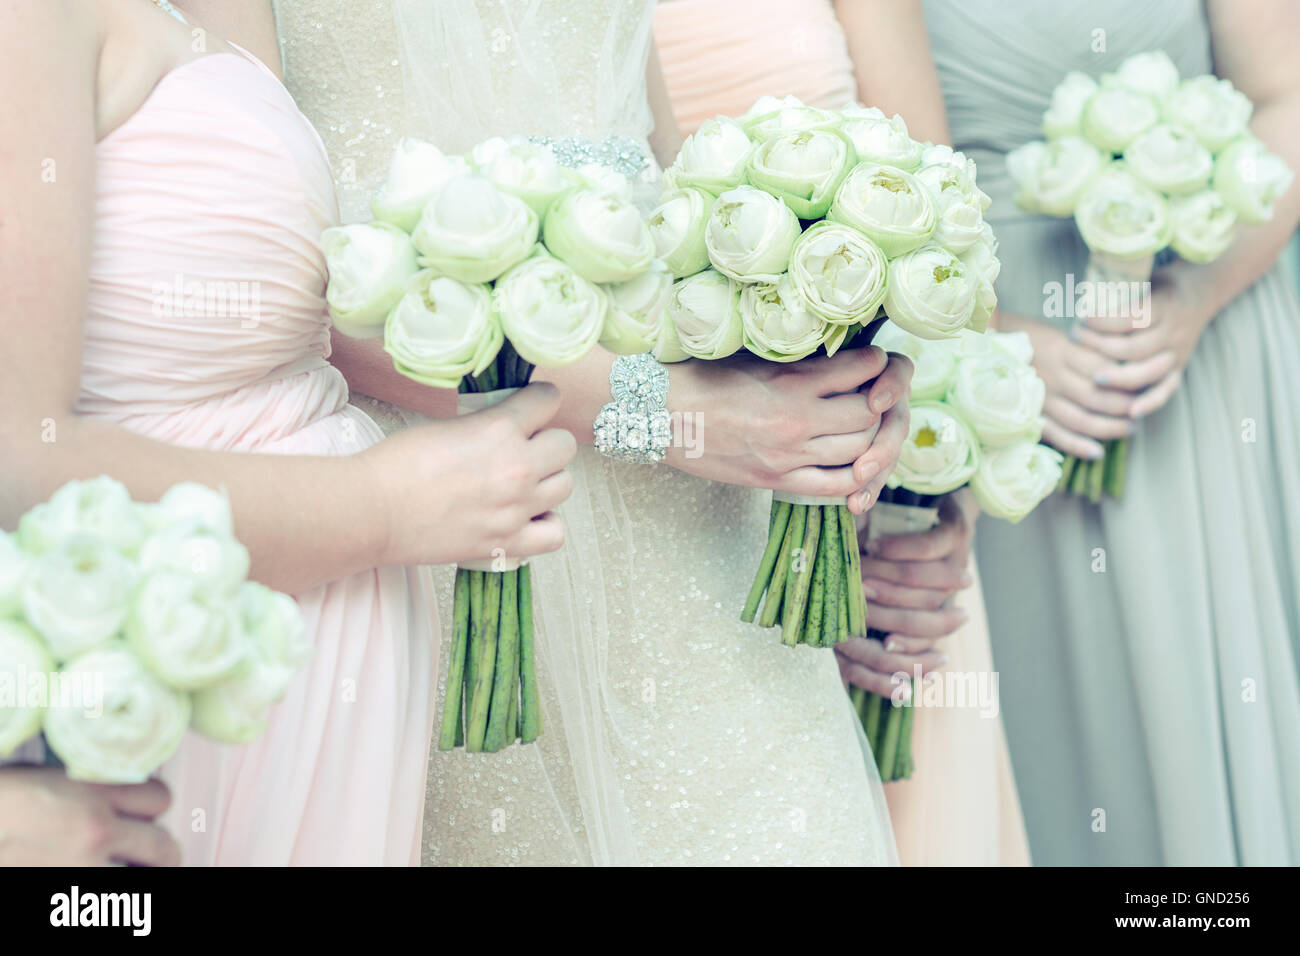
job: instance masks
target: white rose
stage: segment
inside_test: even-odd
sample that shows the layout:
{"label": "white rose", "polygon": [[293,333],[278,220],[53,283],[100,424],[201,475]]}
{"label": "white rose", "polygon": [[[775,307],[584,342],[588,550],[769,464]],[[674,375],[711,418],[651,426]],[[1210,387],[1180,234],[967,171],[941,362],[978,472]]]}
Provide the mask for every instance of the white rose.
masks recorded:
{"label": "white rose", "polygon": [[958,174],[964,175],[973,182],[977,179],[977,165],[963,153],[946,144],[924,143],[921,155],[920,168],[939,165],[953,167]]}
{"label": "white rose", "polygon": [[912,402],[943,399],[955,374],[960,345],[958,339],[931,340],[919,338],[892,322],[886,322],[877,331],[871,343],[889,351],[907,356],[915,366],[911,382],[910,397]]}
{"label": "white rose", "polygon": [[1217,157],[1214,168],[1213,185],[1245,224],[1258,224],[1273,218],[1275,201],[1290,188],[1294,173],[1282,158],[1269,152],[1262,142],[1252,137],[1244,137],[1229,145]]}
{"label": "white rose", "polygon": [[217,534],[230,536],[234,535],[233,518],[228,497],[225,493],[195,482],[181,482],[169,488],[155,505],[151,506],[150,533],[178,523],[195,523]]}
{"label": "white rose", "polygon": [[[688,356],[704,359],[720,359],[736,353],[743,345],[743,326],[739,308],[740,286],[724,275],[712,269],[675,282],[668,304],[667,313],[681,350]],[[670,356],[660,361],[673,361]]]}
{"label": "white rose", "polygon": [[83,654],[63,666],[60,679],[67,685],[92,688],[92,699],[77,706],[50,706],[44,720],[45,741],[65,765],[69,778],[101,783],[126,784],[145,782],[178,749],[192,713],[189,695],[172,690],[150,673],[126,646],[116,641]]}
{"label": "white rose", "polygon": [[426,269],[414,279],[409,290],[393,311],[385,328],[385,349],[392,358],[396,369],[407,377],[431,387],[456,389],[463,377],[480,374],[494,361],[504,341],[504,335],[487,286],[480,284],[466,284]]}
{"label": "white rose", "polygon": [[869,322],[875,317],[885,294],[888,272],[888,263],[882,250],[867,237],[848,225],[826,221],[813,224],[796,242],[790,260],[789,275],[812,310],[829,322],[844,325]]}
{"label": "white rose", "polygon": [[1235,240],[1237,233],[1237,215],[1218,192],[1211,188],[1183,197],[1177,197],[1171,201],[1170,210],[1172,233],[1171,246],[1183,259],[1196,263],[1208,263],[1222,255]]}
{"label": "white rose", "polygon": [[741,124],[752,139],[759,142],[780,134],[790,132],[833,128],[839,124],[841,118],[833,112],[808,106],[794,96],[786,96],[779,99],[771,96],[764,96],[759,99],[741,119]]}
{"label": "white rose", "polygon": [[655,243],[640,211],[630,203],[610,195],[589,190],[575,190],[558,200],[547,215],[543,228],[543,241],[550,253],[570,266],[586,280],[597,283],[625,282],[646,271],[655,257]]}
{"label": "white rose", "polygon": [[171,571],[163,571],[147,577],[141,586],[125,626],[126,643],[154,674],[173,688],[190,691],[210,685],[230,675],[248,653],[232,598],[226,594],[213,598],[204,594],[196,581],[187,575]]}
{"label": "white rose", "polygon": [[16,538],[0,529],[0,619],[15,615],[21,608],[23,586],[34,564],[34,558],[20,547]]}
{"label": "white rose", "polygon": [[1079,135],[1083,111],[1088,101],[1098,89],[1098,84],[1091,76],[1077,71],[1070,71],[1053,91],[1050,105],[1042,117],[1043,134],[1050,139]]}
{"label": "white rose", "polygon": [[989,331],[982,333],[967,330],[959,334],[956,340],[959,358],[985,355],[991,353],[998,352],[1009,355],[1022,364],[1032,364],[1033,352],[1032,342],[1026,332],[1003,332]]}
{"label": "white rose", "polygon": [[717,117],[701,124],[697,131],[686,139],[669,173],[676,188],[691,187],[716,195],[745,182],[747,163],[753,144],[743,128],[734,120],[724,117]]}
{"label": "white rose", "polygon": [[239,600],[241,625],[250,649],[248,656],[230,677],[193,695],[193,728],[211,739],[234,744],[245,744],[260,736],[266,730],[271,707],[284,697],[297,671],[310,656],[312,649],[306,639],[300,610],[293,598],[248,581],[240,591]]}
{"label": "white rose", "polygon": [[876,107],[852,107],[844,110],[840,129],[850,140],[859,161],[896,167],[908,171],[914,171],[921,165],[924,145],[911,138],[903,118],[897,114],[890,118]]}
{"label": "white rose", "polygon": [[414,139],[402,139],[395,147],[385,183],[371,200],[371,211],[376,219],[391,224],[408,233],[415,228],[425,206],[447,182],[468,172],[470,167],[462,157],[445,155],[432,144]]}
{"label": "white rose", "polygon": [[525,202],[543,219],[550,207],[572,185],[550,147],[523,139],[506,139],[497,137],[478,144],[471,152],[471,160],[477,169],[501,190],[516,196]]}
{"label": "white rose", "polygon": [[1080,197],[1075,210],[1075,219],[1083,239],[1090,249],[1125,258],[1138,258],[1153,254],[1168,244],[1170,233],[1168,203],[1162,195],[1139,181],[1118,162],[1110,165],[1097,176]]}
{"label": "white rose", "polygon": [[137,570],[133,562],[101,539],[85,535],[71,535],[59,546],[37,559],[23,586],[23,608],[27,621],[45,640],[57,660],[65,660],[111,639],[119,632],[131,607],[138,579]]}
{"label": "white rose", "polygon": [[1180,80],[1178,69],[1164,51],[1151,51],[1128,56],[1121,64],[1112,78],[1117,84],[1148,95],[1158,102],[1162,102],[1178,88]]}
{"label": "white rose", "polygon": [[886,482],[890,488],[903,487],[919,494],[933,495],[949,493],[967,483],[978,467],[980,455],[979,443],[972,431],[951,408],[939,402],[926,401],[912,404],[909,434],[900,451],[898,463]]}
{"label": "white rose", "polygon": [[929,191],[935,207],[937,217],[933,240],[959,256],[979,240],[984,223],[983,215],[992,200],[953,163],[923,167],[915,176]]}
{"label": "white rose", "polygon": [[800,221],[781,200],[753,186],[741,186],[721,194],[712,208],[706,228],[705,239],[711,262],[718,271],[738,281],[773,281],[787,269],[794,243],[801,233]]}
{"label": "white rose", "polygon": [[648,224],[658,258],[663,260],[676,278],[683,278],[704,270],[710,263],[705,238],[707,222],[715,196],[697,189],[687,187],[673,190],[666,195],[650,216]]}
{"label": "white rose", "polygon": [[807,130],[775,136],[756,146],[749,161],[748,178],[751,184],[781,199],[798,218],[807,220],[823,218],[829,209],[837,189],[854,164],[853,148],[845,137],[835,130]]}
{"label": "white rose", "polygon": [[640,354],[651,350],[659,339],[666,319],[665,308],[672,291],[673,277],[661,261],[655,260],[651,268],[641,275],[626,282],[603,287],[610,303],[599,343],[612,353],[626,355]]}
{"label": "white rose", "polygon": [[811,310],[787,274],[774,283],[747,284],[742,290],[740,302],[744,346],[751,352],[769,361],[793,362],[812,354],[825,343],[829,354],[834,354],[850,329],[844,325],[832,325]]}
{"label": "white rose", "polygon": [[31,554],[40,555],[59,547],[71,535],[84,534],[100,537],[123,553],[132,554],[137,550],[147,531],[141,513],[122,484],[105,475],[94,479],[70,481],[55,492],[48,501],[35,506],[20,519],[17,534],[18,544]]}
{"label": "white rose", "polygon": [[1158,124],[1137,137],[1124,151],[1124,160],[1127,168],[1134,176],[1154,189],[1170,194],[1186,194],[1202,189],[1209,181],[1214,168],[1213,158],[1189,130],[1169,124]]}
{"label": "white rose", "polygon": [[37,634],[24,624],[17,621],[0,619],[0,760],[10,757],[17,748],[39,732],[44,717],[49,674],[55,670],[55,663],[46,646]]}
{"label": "white rose", "polygon": [[1050,447],[1030,441],[1022,441],[1004,447],[984,450],[979,466],[970,481],[971,490],[982,510],[993,517],[1017,523],[1054,491],[1061,477],[1062,455]]}
{"label": "white rose", "polygon": [[928,190],[911,174],[898,168],[866,163],[857,166],[841,184],[829,213],[829,219],[850,225],[867,235],[892,259],[924,244],[932,236],[937,220],[936,211]]}
{"label": "white rose", "polygon": [[1080,128],[1083,135],[1095,145],[1112,153],[1120,153],[1140,134],[1156,124],[1160,117],[1160,111],[1155,100],[1147,94],[1122,86],[1104,84],[1087,100],[1081,119]]}
{"label": "white rose", "polygon": [[977,241],[960,256],[961,261],[969,274],[974,278],[976,284],[975,303],[969,328],[977,332],[984,332],[998,303],[994,284],[1000,273],[1000,261],[997,256],[997,242],[991,228],[984,222]]}
{"label": "white rose", "polygon": [[326,299],[332,324],[346,335],[359,338],[382,336],[384,320],[402,296],[410,279],[419,271],[416,250],[408,234],[386,222],[377,222],[332,227],[324,231],[321,240],[329,271]]}
{"label": "white rose", "polygon": [[495,285],[492,298],[505,335],[522,358],[533,365],[548,368],[560,367],[578,361],[595,346],[603,332],[608,305],[606,295],[599,287],[580,276],[566,263],[547,255],[537,255],[525,261],[505,274]]}
{"label": "white rose", "polygon": [[1190,130],[1208,151],[1216,153],[1238,137],[1246,134],[1253,110],[1252,102],[1236,89],[1230,81],[1207,74],[1183,81],[1164,103],[1164,115],[1167,122]]}
{"label": "white rose", "polygon": [[976,296],[979,289],[977,280],[956,256],[939,246],[929,244],[890,262],[886,292],[883,303],[886,314],[906,330],[923,338],[932,339],[950,337],[970,323],[976,306]]}
{"label": "white rose", "polygon": [[499,189],[483,176],[466,176],[449,181],[425,207],[412,238],[420,254],[419,263],[441,274],[469,283],[490,282],[531,254],[538,239],[539,220],[535,211],[524,201]]}
{"label": "white rose", "polygon": [[1037,141],[1028,143],[1011,151],[1006,160],[1008,172],[1017,185],[1016,203],[1028,211],[1063,217],[1072,215],[1081,194],[1109,162],[1108,157],[1090,143],[1079,137],[1070,136],[1048,142]]}
{"label": "white rose", "polygon": [[188,521],[178,521],[151,535],[140,549],[140,568],[146,572],[172,571],[192,578],[205,595],[217,598],[232,595],[248,575],[250,561],[247,549],[230,534],[207,527],[199,517]]}
{"label": "white rose", "polygon": [[1038,441],[1042,431],[1042,409],[1045,397],[1045,384],[1032,367],[1005,349],[996,348],[979,354],[963,354],[958,361],[956,373],[947,397],[948,404],[956,410],[975,433],[984,446],[1000,447],[1021,440]]}

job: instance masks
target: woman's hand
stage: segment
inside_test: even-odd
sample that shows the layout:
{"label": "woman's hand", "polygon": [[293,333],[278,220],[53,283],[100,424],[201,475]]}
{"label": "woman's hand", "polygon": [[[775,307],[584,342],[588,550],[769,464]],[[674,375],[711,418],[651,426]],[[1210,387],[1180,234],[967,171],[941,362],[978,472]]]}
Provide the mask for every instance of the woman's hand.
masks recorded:
{"label": "woman's hand", "polygon": [[553,511],[569,497],[573,488],[573,477],[564,471],[576,454],[576,441],[567,431],[546,427],[559,408],[559,392],[548,383],[528,386],[496,406],[473,414],[407,429],[361,453],[368,457],[376,488],[383,491],[388,519],[384,564],[438,564],[496,557],[524,557],[559,550],[564,540],[563,522]]}
{"label": "woman's hand", "polygon": [[939,523],[929,531],[878,538],[861,555],[863,587],[868,600],[868,622],[872,628],[888,632],[884,641],[856,637],[835,647],[843,680],[887,697],[895,687],[891,676],[901,671],[910,676],[936,671],[947,658],[937,647],[938,641],[957,630],[969,617],[963,609],[950,607],[955,593],[973,583],[968,569],[977,510],[972,496],[964,489],[941,499]]}
{"label": "woman's hand", "polygon": [[912,370],[911,360],[873,346],[786,364],[764,361],[744,354],[720,361],[692,361],[670,366],[669,405],[683,418],[683,431],[695,440],[676,443],[669,453],[668,462],[683,471],[717,481],[816,496],[850,496],[849,509],[861,514],[876,497],[896,462],[908,429],[908,393]]}
{"label": "woman's hand", "polygon": [[156,779],[140,785],[110,786],[69,781],[62,769],[52,767],[0,766],[0,866],[102,866],[118,864],[173,866],[180,864],[180,847],[166,831],[152,822],[167,809],[171,799],[166,787]]}

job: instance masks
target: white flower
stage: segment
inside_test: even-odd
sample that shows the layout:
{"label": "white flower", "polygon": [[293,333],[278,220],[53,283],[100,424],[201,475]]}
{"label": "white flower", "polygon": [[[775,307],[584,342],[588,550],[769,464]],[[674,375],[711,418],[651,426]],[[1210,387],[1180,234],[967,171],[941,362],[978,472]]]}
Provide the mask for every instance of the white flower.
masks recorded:
{"label": "white flower", "polygon": [[554,368],[577,362],[594,347],[602,334],[608,305],[606,295],[599,287],[580,276],[566,263],[547,255],[537,255],[525,261],[502,276],[495,285],[492,298],[505,335],[522,358],[536,366]]}
{"label": "white flower", "polygon": [[658,258],[663,260],[676,278],[683,278],[708,268],[710,263],[705,240],[705,230],[714,199],[713,195],[694,188],[685,187],[668,192],[651,214],[648,224]]}
{"label": "white flower", "polygon": [[669,173],[676,188],[691,187],[716,195],[745,182],[747,163],[753,144],[743,128],[734,120],[724,117],[717,117],[701,124],[697,131],[686,139]]}
{"label": "white flower", "polygon": [[835,130],[807,130],[773,136],[756,147],[749,160],[748,179],[751,184],[781,199],[796,216],[805,220],[823,218],[829,209],[836,190],[854,164],[853,148],[845,137]]}
{"label": "white flower", "polygon": [[360,338],[382,336],[384,321],[402,296],[410,279],[419,271],[416,250],[408,234],[386,221],[331,227],[322,233],[321,244],[330,270],[326,296],[331,322],[344,334]]}
{"label": "white flower", "polygon": [[825,343],[830,354],[836,351],[849,331],[849,326],[831,324],[810,310],[789,276],[785,275],[776,283],[747,284],[742,290],[740,304],[744,345],[751,352],[769,361],[792,362],[810,355]]}
{"label": "white flower", "polygon": [[812,310],[829,322],[844,325],[869,322],[874,318],[885,295],[889,265],[882,250],[867,237],[848,225],[826,221],[813,224],[796,242],[790,260],[789,275]]}
{"label": "white flower", "polygon": [[523,139],[506,139],[497,137],[480,143],[471,151],[471,159],[476,168],[501,190],[523,199],[542,219],[554,202],[571,187],[570,181],[557,161],[550,147]]}
{"label": "white flower", "polygon": [[21,609],[23,585],[34,564],[34,558],[20,547],[16,537],[0,530],[0,619],[14,615]]}
{"label": "white flower", "polygon": [[37,634],[21,622],[0,618],[0,760],[7,758],[20,746],[39,732],[44,717],[49,674],[55,669],[55,663],[46,646]]}
{"label": "white flower", "polygon": [[402,139],[395,147],[386,182],[371,200],[371,211],[376,219],[393,225],[409,233],[415,228],[425,206],[447,182],[468,172],[470,167],[462,157],[445,155],[436,147],[429,143],[414,139]]}
{"label": "white flower", "polygon": [[1172,230],[1171,247],[1185,260],[1196,263],[1208,263],[1226,252],[1236,238],[1237,230],[1237,215],[1218,192],[1211,188],[1183,197],[1177,197],[1171,201],[1170,210]]}
{"label": "white flower", "polygon": [[1214,186],[1244,224],[1258,224],[1273,218],[1274,203],[1291,185],[1293,172],[1282,158],[1269,152],[1262,142],[1252,137],[1243,137],[1226,147],[1216,159],[1213,177]]}
{"label": "white flower", "polygon": [[958,174],[962,174],[974,183],[977,178],[977,168],[975,163],[962,152],[954,150],[951,146],[944,144],[925,143],[921,154],[920,169],[932,166],[946,166],[954,168]]}
{"label": "white flower", "polygon": [[625,282],[646,271],[655,257],[655,243],[640,211],[630,203],[608,194],[583,189],[569,193],[557,201],[548,214],[543,227],[543,241],[550,253],[570,266],[581,276],[591,282],[600,283]]}
{"label": "white flower", "polygon": [[[708,270],[676,282],[667,306],[668,318],[676,333],[678,348],[688,356],[704,359],[720,359],[735,353],[743,345],[743,327],[739,307],[740,287],[725,275],[713,270]],[[674,361],[671,356],[660,361]]]}
{"label": "white flower", "polygon": [[247,549],[230,534],[207,527],[199,516],[189,521],[178,521],[151,535],[140,549],[140,568],[147,573],[169,570],[190,577],[204,594],[215,598],[231,596],[248,575],[250,561]]}
{"label": "white flower", "polygon": [[229,536],[234,535],[233,518],[228,497],[225,493],[195,482],[181,482],[168,489],[156,504],[149,506],[149,524],[151,532],[179,523],[196,523],[214,533]]}
{"label": "white flower", "polygon": [[634,202],[634,194],[631,182],[620,172],[607,166],[592,162],[565,171],[577,189],[593,192],[627,203]]}
{"label": "white flower", "polygon": [[839,125],[840,117],[833,112],[808,106],[794,96],[779,97],[765,96],[759,99],[741,119],[741,123],[750,137],[759,142],[783,133],[819,129],[829,129]]}
{"label": "white flower", "polygon": [[1189,130],[1169,124],[1158,124],[1140,135],[1124,151],[1125,165],[1134,176],[1152,188],[1166,193],[1183,194],[1194,192],[1202,188],[1209,182],[1214,166],[1213,158]]}
{"label": "white flower", "polygon": [[1184,81],[1166,101],[1163,106],[1165,121],[1190,130],[1208,151],[1216,153],[1238,137],[1246,133],[1253,110],[1252,102],[1236,89],[1230,81],[1207,74]]}
{"label": "white flower", "polygon": [[886,314],[906,330],[923,338],[932,339],[949,337],[968,325],[974,313],[979,288],[977,279],[957,257],[940,246],[929,244],[890,262],[887,287],[883,303]]}
{"label": "white flower", "polygon": [[705,239],[711,262],[718,271],[739,281],[773,281],[786,270],[794,243],[801,233],[800,223],[795,215],[780,199],[752,186],[741,186],[721,194],[712,208],[706,228]]}
{"label": "white flower", "polygon": [[969,328],[978,333],[986,329],[997,305],[995,283],[1000,273],[1001,264],[997,256],[997,241],[989,225],[984,222],[977,241],[960,256],[962,264],[975,281],[976,287],[974,306]]}
{"label": "white flower", "polygon": [[979,466],[970,481],[971,490],[982,510],[993,517],[1017,523],[1054,491],[1061,477],[1062,454],[1049,447],[1030,441],[1022,441],[1004,447],[984,450]]}
{"label": "white flower", "polygon": [[840,128],[851,141],[859,161],[896,167],[908,171],[914,171],[921,165],[924,145],[910,138],[904,119],[896,114],[890,119],[876,107],[851,107],[844,110]]}
{"label": "white flower", "polygon": [[934,204],[927,189],[912,174],[897,168],[867,163],[858,165],[841,184],[829,213],[830,219],[850,225],[867,235],[892,259],[924,244],[934,232],[937,219]]}
{"label": "white flower", "polygon": [[871,343],[888,351],[904,355],[911,359],[914,366],[910,392],[911,401],[940,400],[945,396],[955,374],[961,341],[957,338],[936,340],[921,339],[892,322],[886,322],[877,331]]}
{"label": "white flower", "polygon": [[1115,83],[1150,96],[1158,102],[1162,102],[1178,88],[1180,80],[1178,69],[1164,51],[1152,51],[1129,56],[1121,64],[1113,77]]}
{"label": "white flower", "polygon": [[463,377],[480,373],[492,363],[505,340],[487,287],[481,284],[468,284],[425,270],[414,279],[409,290],[394,310],[385,328],[385,349],[393,359],[395,368],[405,376],[432,387],[456,389]]}
{"label": "white flower", "polygon": [[1162,195],[1139,181],[1118,162],[1110,165],[1097,176],[1080,197],[1075,210],[1075,219],[1083,239],[1090,249],[1125,258],[1136,258],[1153,254],[1168,244],[1170,233],[1168,203]]}
{"label": "white flower", "polygon": [[23,587],[23,609],[28,622],[45,640],[56,659],[65,660],[109,640],[119,632],[131,607],[138,579],[135,564],[100,538],[86,535],[71,535],[59,546],[37,559]]}
{"label": "white flower", "polygon": [[1140,134],[1156,124],[1160,117],[1160,111],[1154,99],[1146,94],[1123,86],[1103,84],[1088,100],[1082,114],[1080,128],[1083,135],[1095,145],[1112,153],[1120,153]]}
{"label": "white flower", "polygon": [[1108,163],[1106,155],[1081,137],[1069,136],[1049,142],[1034,141],[1012,150],[1007,156],[1007,170],[1017,184],[1016,203],[1026,210],[1061,217],[1072,215],[1080,195]]}
{"label": "white flower", "polygon": [[599,343],[612,353],[625,355],[640,354],[651,350],[659,339],[666,319],[665,308],[673,287],[673,277],[661,261],[655,260],[651,268],[641,275],[626,282],[603,287],[610,303]]}
{"label": "white flower", "polygon": [[1083,110],[1088,101],[1098,89],[1098,84],[1091,76],[1077,71],[1070,71],[1053,91],[1051,103],[1042,118],[1043,134],[1050,139],[1079,134]]}
{"label": "white flower", "polygon": [[211,739],[234,744],[248,743],[263,733],[269,720],[270,708],[282,699],[298,669],[310,656],[312,648],[305,638],[303,621],[296,602],[287,595],[272,591],[259,584],[247,582],[239,593],[240,618],[244,636],[250,648],[248,656],[230,677],[193,695],[193,728]]}
{"label": "white flower", "polygon": [[531,254],[538,239],[539,221],[536,212],[524,201],[500,190],[483,176],[465,176],[449,181],[425,207],[412,238],[420,254],[419,263],[441,274],[469,283],[490,282]]}
{"label": "white flower", "polygon": [[91,782],[125,784],[145,782],[178,749],[192,713],[189,696],[171,689],[151,674],[122,643],[116,641],[79,656],[62,667],[61,678],[65,685],[93,688],[92,699],[77,706],[49,706],[44,721],[46,742],[65,765],[69,778]]}
{"label": "white flower", "polygon": [[126,643],[153,673],[173,688],[190,691],[210,685],[230,675],[248,653],[231,596],[208,597],[192,577],[173,571],[163,571],[147,577],[141,586],[125,626]]}
{"label": "white flower", "polygon": [[959,256],[979,240],[984,223],[983,215],[991,200],[957,164],[937,164],[922,168],[915,176],[930,191],[937,217],[933,240]]}
{"label": "white flower", "polygon": [[57,548],[71,535],[86,534],[100,538],[125,554],[132,554],[137,550],[147,531],[141,513],[122,484],[105,475],[93,479],[68,482],[55,492],[48,501],[34,507],[20,519],[17,534],[18,544],[31,554],[40,555]]}
{"label": "white flower", "polygon": [[951,408],[939,402],[926,401],[912,404],[909,434],[901,449],[898,464],[887,480],[887,485],[892,488],[902,487],[920,494],[946,494],[966,484],[978,467],[980,455],[979,443],[972,431]]}
{"label": "white flower", "polygon": [[947,398],[948,402],[972,429],[984,446],[1000,447],[1021,440],[1036,441],[1041,437],[1045,386],[1031,365],[1004,349],[994,348],[977,354],[962,354]]}
{"label": "white flower", "polygon": [[957,338],[958,354],[962,358],[998,352],[1009,355],[1022,364],[1032,364],[1033,352],[1032,342],[1026,332],[1006,332],[988,331],[981,333],[967,330],[960,333]]}

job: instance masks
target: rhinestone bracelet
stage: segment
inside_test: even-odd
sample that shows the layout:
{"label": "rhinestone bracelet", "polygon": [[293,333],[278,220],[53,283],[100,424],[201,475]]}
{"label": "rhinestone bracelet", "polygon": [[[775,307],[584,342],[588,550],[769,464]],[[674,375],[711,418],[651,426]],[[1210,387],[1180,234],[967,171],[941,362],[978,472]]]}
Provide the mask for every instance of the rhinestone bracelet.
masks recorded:
{"label": "rhinestone bracelet", "polygon": [[666,409],[668,386],[668,370],[650,354],[617,357],[610,371],[610,383],[613,400],[602,408],[593,425],[595,449],[608,457],[635,463],[654,464],[662,461],[671,442],[672,434],[670,416]]}

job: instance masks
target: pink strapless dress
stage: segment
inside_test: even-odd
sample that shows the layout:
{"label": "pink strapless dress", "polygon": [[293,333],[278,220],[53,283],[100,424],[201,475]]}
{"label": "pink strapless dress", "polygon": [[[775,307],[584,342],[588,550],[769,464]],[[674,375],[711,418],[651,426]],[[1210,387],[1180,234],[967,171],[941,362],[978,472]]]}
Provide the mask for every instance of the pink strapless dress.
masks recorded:
{"label": "pink strapless dress", "polygon": [[[337,219],[333,182],[323,145],[278,79],[252,57],[222,52],[192,61],[164,76],[140,110],[98,144],[95,233],[78,410],[168,443],[215,450],[275,454],[343,455],[357,452],[383,436],[363,413],[348,405],[345,379],[328,363],[329,335],[323,297],[327,270],[318,237]],[[245,747],[225,747],[191,734],[161,774],[173,791],[173,804],[165,819],[190,865],[417,864],[439,634],[429,584],[419,570],[385,566],[297,595],[315,651],[260,739]]]}

